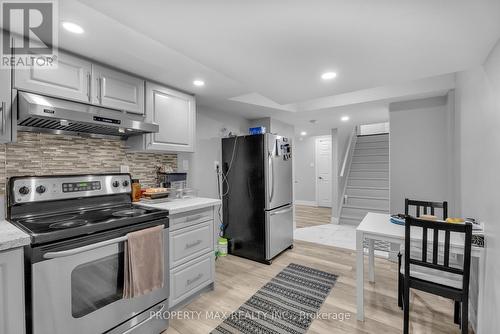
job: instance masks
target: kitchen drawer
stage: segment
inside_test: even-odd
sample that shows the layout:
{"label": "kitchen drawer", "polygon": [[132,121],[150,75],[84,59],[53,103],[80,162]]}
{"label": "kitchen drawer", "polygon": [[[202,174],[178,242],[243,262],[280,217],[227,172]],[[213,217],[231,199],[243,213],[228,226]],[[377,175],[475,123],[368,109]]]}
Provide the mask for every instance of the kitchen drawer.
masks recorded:
{"label": "kitchen drawer", "polygon": [[214,278],[215,255],[211,252],[194,260],[184,264],[170,271],[170,306],[176,305],[213,282]]}
{"label": "kitchen drawer", "polygon": [[173,268],[183,263],[196,258],[208,252],[212,252],[214,247],[213,236],[213,221],[210,220],[205,222],[170,232],[170,267]]}
{"label": "kitchen drawer", "polygon": [[189,226],[201,223],[209,220],[213,220],[213,207],[208,207],[210,208],[205,208],[191,211],[183,213],[171,215],[169,217],[170,227],[170,231],[172,231]]}

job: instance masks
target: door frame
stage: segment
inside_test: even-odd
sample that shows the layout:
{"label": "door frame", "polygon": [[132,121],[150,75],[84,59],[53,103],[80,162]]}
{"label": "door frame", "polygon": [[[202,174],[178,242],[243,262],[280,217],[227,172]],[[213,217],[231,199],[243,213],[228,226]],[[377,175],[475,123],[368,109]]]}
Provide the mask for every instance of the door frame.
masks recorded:
{"label": "door frame", "polygon": [[[333,140],[333,139],[332,135],[325,135],[321,136],[316,136],[315,139],[314,152],[315,174],[315,199],[316,207],[319,207],[319,190],[318,179],[319,181],[318,174],[318,157],[317,155],[318,141],[322,139],[329,139],[331,144],[330,145],[330,150],[332,150]],[[331,189],[333,189],[333,179],[332,168],[330,168],[330,173],[331,181],[330,179]],[[331,207],[333,207],[333,198],[331,198]],[[333,161],[331,161],[331,166],[329,167],[332,167],[333,163]],[[330,152],[330,156],[332,157],[332,152]]]}

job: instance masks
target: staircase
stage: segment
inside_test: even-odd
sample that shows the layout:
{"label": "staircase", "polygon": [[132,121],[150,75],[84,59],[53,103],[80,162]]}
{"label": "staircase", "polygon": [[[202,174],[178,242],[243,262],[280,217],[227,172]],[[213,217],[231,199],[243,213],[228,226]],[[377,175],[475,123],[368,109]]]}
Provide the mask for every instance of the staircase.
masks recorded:
{"label": "staircase", "polygon": [[368,212],[372,212],[389,213],[389,134],[376,134],[378,135],[358,136],[357,139],[348,176],[344,199],[340,214],[340,223],[345,224],[358,225]]}

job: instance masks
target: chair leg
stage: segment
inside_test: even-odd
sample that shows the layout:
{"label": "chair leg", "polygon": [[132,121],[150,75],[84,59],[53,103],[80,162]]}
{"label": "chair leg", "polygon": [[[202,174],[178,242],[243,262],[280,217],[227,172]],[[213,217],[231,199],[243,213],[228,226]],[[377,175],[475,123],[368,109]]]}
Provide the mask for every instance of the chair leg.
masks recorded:
{"label": "chair leg", "polygon": [[398,273],[398,307],[402,309],[403,309],[403,288],[402,275]]}
{"label": "chair leg", "polygon": [[410,291],[409,286],[405,283],[404,290],[403,304],[404,318],[404,324],[403,333],[405,334],[409,334],[409,320],[410,304],[409,299]]}
{"label": "chair leg", "polygon": [[455,301],[454,304],[454,323],[460,325],[460,303],[459,301]]}
{"label": "chair leg", "polygon": [[466,298],[461,304],[461,330],[462,334],[468,334],[468,298]]}
{"label": "chair leg", "polygon": [[400,253],[398,253],[398,307],[402,309],[403,309],[403,286],[404,282],[403,281],[404,277],[402,276],[400,271],[401,269],[401,258],[402,254]]}

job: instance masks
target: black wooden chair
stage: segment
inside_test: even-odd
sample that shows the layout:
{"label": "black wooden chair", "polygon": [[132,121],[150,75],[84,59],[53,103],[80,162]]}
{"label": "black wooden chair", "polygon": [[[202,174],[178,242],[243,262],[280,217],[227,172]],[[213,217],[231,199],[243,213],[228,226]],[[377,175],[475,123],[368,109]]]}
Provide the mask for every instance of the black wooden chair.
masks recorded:
{"label": "black wooden chair", "polygon": [[[437,209],[442,209],[442,219],[445,220],[448,218],[448,201],[440,202],[423,201],[417,200],[412,200],[405,197],[405,215],[407,216],[411,215],[410,212],[410,207],[413,209],[414,206],[416,208],[413,210],[415,213],[414,217],[420,218],[421,213],[425,215],[428,214],[435,215]],[[403,292],[403,286],[404,284],[403,279],[403,275],[399,275],[398,286],[398,307],[403,308],[402,300]],[[401,261],[402,255],[401,251],[398,255],[398,268],[401,268]]]}
{"label": "black wooden chair", "polygon": [[445,220],[448,218],[448,202],[444,201],[445,202],[432,202],[426,201],[412,200],[405,198],[405,215],[410,215],[409,210],[410,212],[410,206],[415,206],[415,213],[414,217],[421,217],[421,208],[424,215],[430,214],[431,215],[435,215],[435,209],[442,209],[443,217],[442,219]]}
{"label": "black wooden chair", "polygon": [[[405,248],[403,265],[401,267],[401,253],[399,257],[400,261],[399,272],[399,285],[403,287],[397,302],[404,308],[404,334],[409,334],[409,301],[411,288],[438,295],[455,301],[454,321],[461,326],[462,333],[468,333],[468,307],[471,252],[472,224],[468,223],[462,224],[453,224],[444,222],[424,220],[407,216],[405,222]],[[461,268],[457,265],[450,265],[450,236],[451,232],[464,234],[464,251],[463,264]],[[422,227],[422,246],[420,258],[414,258],[411,251],[412,227]],[[432,260],[428,259],[427,247],[428,246],[428,230],[432,230]],[[444,231],[444,245],[439,245],[439,231]],[[441,261],[439,249],[443,249],[444,254]]]}

